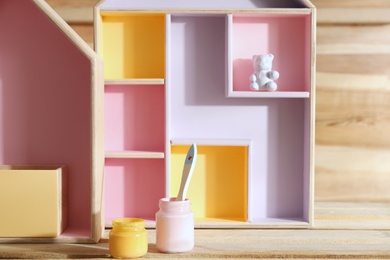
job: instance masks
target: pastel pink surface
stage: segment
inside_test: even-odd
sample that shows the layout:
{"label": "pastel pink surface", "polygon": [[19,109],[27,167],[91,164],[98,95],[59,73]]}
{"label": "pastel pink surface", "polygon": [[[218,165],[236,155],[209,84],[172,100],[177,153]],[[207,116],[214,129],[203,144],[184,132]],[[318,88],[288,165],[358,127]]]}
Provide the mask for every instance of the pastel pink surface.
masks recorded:
{"label": "pastel pink surface", "polygon": [[91,223],[91,131],[91,63],[76,46],[30,1],[1,0],[0,5],[0,159],[0,164],[19,165],[64,165],[68,166],[69,222],[69,228],[73,230],[84,229],[90,229]]}
{"label": "pastel pink surface", "polygon": [[127,217],[135,217],[154,220],[154,216],[158,209],[158,202],[160,198],[164,197],[165,193],[165,189],[164,185],[165,181],[164,168],[165,163],[163,159],[106,159],[105,168],[105,202],[106,222],[116,218]]}
{"label": "pastel pink surface", "polygon": [[163,152],[165,143],[165,88],[161,85],[106,85],[105,90],[105,147],[106,151],[121,151],[130,150],[153,151]]}
{"label": "pastel pink surface", "polygon": [[233,15],[232,32],[232,60],[233,66],[232,71],[233,83],[233,91],[250,91],[250,76],[254,73],[252,59],[253,55],[272,53],[274,57],[272,70],[276,70],[280,73],[280,77],[276,82],[278,86],[277,91],[309,91],[310,87],[309,76],[306,65],[310,60],[310,51],[307,44],[307,37],[310,33],[310,29],[307,25],[310,21],[308,16],[279,16],[273,17],[261,15]]}
{"label": "pastel pink surface", "polygon": [[[105,85],[105,151],[141,151],[164,152],[165,148],[165,89],[163,85]],[[154,215],[158,208],[158,200],[165,195],[165,163],[163,159],[106,159],[105,168],[105,207],[106,223],[113,219],[123,217],[137,217],[149,219],[154,219]]]}

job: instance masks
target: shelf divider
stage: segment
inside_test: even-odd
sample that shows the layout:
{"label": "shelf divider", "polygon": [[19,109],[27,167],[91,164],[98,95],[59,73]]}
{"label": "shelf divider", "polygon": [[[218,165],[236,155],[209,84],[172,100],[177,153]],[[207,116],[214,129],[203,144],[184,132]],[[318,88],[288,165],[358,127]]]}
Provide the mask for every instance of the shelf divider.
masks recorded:
{"label": "shelf divider", "polygon": [[136,158],[155,159],[161,159],[165,158],[165,156],[164,152],[144,151],[109,151],[105,153],[105,158]]}
{"label": "shelf divider", "polygon": [[273,92],[261,91],[229,91],[227,95],[229,96],[227,97],[248,98],[308,98],[310,97],[310,93],[305,91],[277,91]]}
{"label": "shelf divider", "polygon": [[133,79],[113,79],[105,80],[105,85],[163,85],[165,84],[165,80],[162,78],[137,78]]}

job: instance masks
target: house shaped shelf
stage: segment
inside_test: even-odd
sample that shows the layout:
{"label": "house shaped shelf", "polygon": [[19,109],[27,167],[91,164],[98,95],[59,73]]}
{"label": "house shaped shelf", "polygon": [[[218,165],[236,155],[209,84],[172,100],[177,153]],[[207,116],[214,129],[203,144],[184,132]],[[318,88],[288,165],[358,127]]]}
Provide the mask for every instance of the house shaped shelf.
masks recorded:
{"label": "house shaped shelf", "polygon": [[[0,0],[0,144],[0,165],[63,165],[67,167],[67,213],[68,225],[62,234],[53,238],[0,238],[0,242],[53,242],[86,243],[96,242],[100,239],[103,229],[101,201],[104,156],[102,139],[103,125],[103,111],[100,107],[103,102],[103,88],[104,84],[102,63],[95,52],[42,0]],[[29,212],[25,212],[25,218],[29,218]],[[24,205],[13,205],[13,207],[21,207]],[[0,223],[0,227],[5,225],[9,223]]]}
{"label": "house shaped shelf", "polygon": [[[222,0],[209,1],[153,0],[106,0],[98,4],[95,11],[96,50],[105,63],[105,150],[105,222],[108,227],[113,219],[121,217],[138,217],[146,219],[149,226],[153,227],[159,199],[163,197],[175,197],[178,190],[185,154],[192,143],[198,144],[198,160],[187,196],[191,200],[197,227],[227,228],[279,227],[307,227],[312,224],[313,208],[313,173],[315,70],[315,8],[308,0]],[[274,67],[280,73],[277,92],[254,92],[249,89],[253,54],[274,53]]]}

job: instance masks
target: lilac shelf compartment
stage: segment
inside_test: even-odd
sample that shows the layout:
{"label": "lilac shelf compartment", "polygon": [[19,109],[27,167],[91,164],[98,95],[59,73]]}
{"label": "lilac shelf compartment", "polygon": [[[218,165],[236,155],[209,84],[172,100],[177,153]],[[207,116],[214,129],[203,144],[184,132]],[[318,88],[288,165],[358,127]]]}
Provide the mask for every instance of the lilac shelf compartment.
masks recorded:
{"label": "lilac shelf compartment", "polygon": [[[201,144],[225,146],[243,138],[250,140],[248,168],[248,222],[253,226],[282,226],[297,227],[308,226],[311,221],[311,195],[310,191],[311,175],[309,167],[310,155],[310,98],[286,99],[250,99],[244,98],[238,99],[226,98],[224,90],[228,72],[225,68],[228,45],[228,33],[229,15],[189,15],[171,16],[170,36],[173,40],[167,53],[172,53],[169,60],[168,73],[169,94],[168,127],[169,139],[175,143],[180,142],[174,140],[189,140]],[[247,223],[229,223],[225,221],[221,224],[209,223],[209,226],[242,227]],[[194,39],[202,39],[202,44],[197,43]],[[200,223],[202,227],[207,225]]]}

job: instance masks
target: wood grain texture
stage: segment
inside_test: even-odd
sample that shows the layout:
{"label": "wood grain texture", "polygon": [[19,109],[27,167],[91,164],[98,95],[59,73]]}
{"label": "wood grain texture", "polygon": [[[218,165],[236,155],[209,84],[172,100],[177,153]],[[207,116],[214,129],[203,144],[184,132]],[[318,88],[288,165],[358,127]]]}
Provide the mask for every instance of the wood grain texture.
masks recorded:
{"label": "wood grain texture", "polygon": [[[337,1],[333,0],[325,1],[315,0],[319,14],[317,34],[317,77],[316,140],[316,173],[315,188],[317,201],[365,201],[390,202],[390,193],[388,187],[390,183],[390,35],[390,2],[385,0]],[[321,11],[329,16],[321,19]],[[353,19],[344,17],[353,15]],[[382,18],[386,13],[386,19]]]}
{"label": "wood grain texture", "polygon": [[320,24],[325,23],[332,23],[341,24],[339,23],[350,24],[352,23],[357,24],[381,24],[390,22],[390,2],[387,0],[361,0],[357,1],[351,0],[345,0],[341,1],[335,0],[312,0],[313,4],[318,8],[318,14],[317,19]]}
{"label": "wood grain texture", "polygon": [[[389,202],[390,168],[390,108],[390,1],[386,0],[312,0],[318,9],[317,48],[316,138],[315,200],[320,201],[366,201]],[[49,4],[64,17],[64,18],[89,45],[93,47],[93,36],[92,15],[93,6],[99,1],[93,0],[48,0]]]}
{"label": "wood grain texture", "polygon": [[[246,259],[254,258],[263,259],[279,258],[292,259],[386,259],[390,259],[390,209],[389,204],[377,203],[316,203],[315,209],[316,223],[314,229],[292,230],[269,230],[195,230],[195,247],[191,252],[179,254],[163,254],[157,251],[155,244],[156,240],[156,230],[148,230],[149,244],[148,253],[142,258],[151,259],[219,259],[223,258]],[[14,244],[0,245],[0,259],[43,259],[84,259],[88,258],[99,259],[109,259],[108,241],[109,229],[98,244],[73,245],[69,244]]]}
{"label": "wood grain texture", "polygon": [[46,0],[47,3],[66,21],[71,24],[83,23],[92,24],[93,20],[93,8],[100,0]]}

